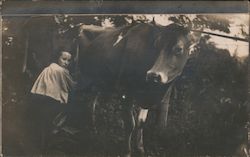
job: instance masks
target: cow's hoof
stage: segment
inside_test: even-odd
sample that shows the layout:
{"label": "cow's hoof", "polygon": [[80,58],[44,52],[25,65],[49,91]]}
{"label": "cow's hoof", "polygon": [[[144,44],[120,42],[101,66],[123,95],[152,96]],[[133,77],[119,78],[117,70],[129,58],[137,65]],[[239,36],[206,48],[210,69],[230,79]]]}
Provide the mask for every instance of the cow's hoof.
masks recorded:
{"label": "cow's hoof", "polygon": [[123,156],[126,157],[131,157],[131,153],[127,153]]}
{"label": "cow's hoof", "polygon": [[136,152],[137,155],[136,156],[140,157],[144,157],[145,156],[145,152],[143,148],[138,148]]}

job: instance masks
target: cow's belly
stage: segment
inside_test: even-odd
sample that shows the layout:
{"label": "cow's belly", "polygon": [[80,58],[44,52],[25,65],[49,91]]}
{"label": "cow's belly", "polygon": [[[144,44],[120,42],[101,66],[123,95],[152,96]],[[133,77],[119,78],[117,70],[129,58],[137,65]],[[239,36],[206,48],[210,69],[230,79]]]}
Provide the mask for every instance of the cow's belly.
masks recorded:
{"label": "cow's belly", "polygon": [[133,82],[135,83],[131,83],[125,87],[127,88],[129,95],[135,100],[137,105],[141,106],[142,108],[149,109],[160,104],[164,95],[166,91],[167,86],[158,86],[153,84],[143,83]]}

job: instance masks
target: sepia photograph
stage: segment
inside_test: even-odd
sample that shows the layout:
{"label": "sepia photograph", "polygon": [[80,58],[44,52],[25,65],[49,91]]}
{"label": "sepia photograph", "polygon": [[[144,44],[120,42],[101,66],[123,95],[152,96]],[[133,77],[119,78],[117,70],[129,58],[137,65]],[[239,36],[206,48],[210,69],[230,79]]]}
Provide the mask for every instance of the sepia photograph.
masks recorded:
{"label": "sepia photograph", "polygon": [[250,157],[249,146],[250,142],[249,115],[248,57],[249,53],[249,13],[175,14],[62,14],[27,14],[2,16],[1,22],[2,46],[2,155],[7,156],[52,156],[111,157],[225,157]]}

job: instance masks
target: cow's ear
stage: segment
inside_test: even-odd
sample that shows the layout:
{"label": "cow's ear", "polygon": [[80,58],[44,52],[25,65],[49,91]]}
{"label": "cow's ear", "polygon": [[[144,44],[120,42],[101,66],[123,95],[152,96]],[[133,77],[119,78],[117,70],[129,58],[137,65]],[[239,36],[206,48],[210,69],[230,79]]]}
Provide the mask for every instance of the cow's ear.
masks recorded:
{"label": "cow's ear", "polygon": [[189,54],[192,54],[195,50],[196,45],[200,42],[201,36],[201,32],[193,32],[191,31],[187,36],[188,40],[190,44],[189,45]]}
{"label": "cow's ear", "polygon": [[199,43],[199,42],[201,38],[201,32],[196,32],[190,31],[192,32],[188,33],[188,40],[189,40],[191,44],[194,44],[197,43],[195,44]]}

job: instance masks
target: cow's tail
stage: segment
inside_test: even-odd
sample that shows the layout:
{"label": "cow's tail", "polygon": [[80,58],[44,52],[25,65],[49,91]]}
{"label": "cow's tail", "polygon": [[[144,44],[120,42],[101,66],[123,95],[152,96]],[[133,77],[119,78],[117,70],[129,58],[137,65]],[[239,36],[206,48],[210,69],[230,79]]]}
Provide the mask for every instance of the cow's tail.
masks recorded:
{"label": "cow's tail", "polygon": [[80,77],[79,63],[79,59],[80,47],[79,36],[77,36],[74,40],[74,50],[75,52],[73,60],[73,64],[72,69],[73,78],[77,81],[79,81]]}
{"label": "cow's tail", "polygon": [[76,42],[76,52],[74,60],[75,64],[75,72],[79,71],[78,70],[79,62],[79,53],[80,49],[79,40],[77,37]]}

